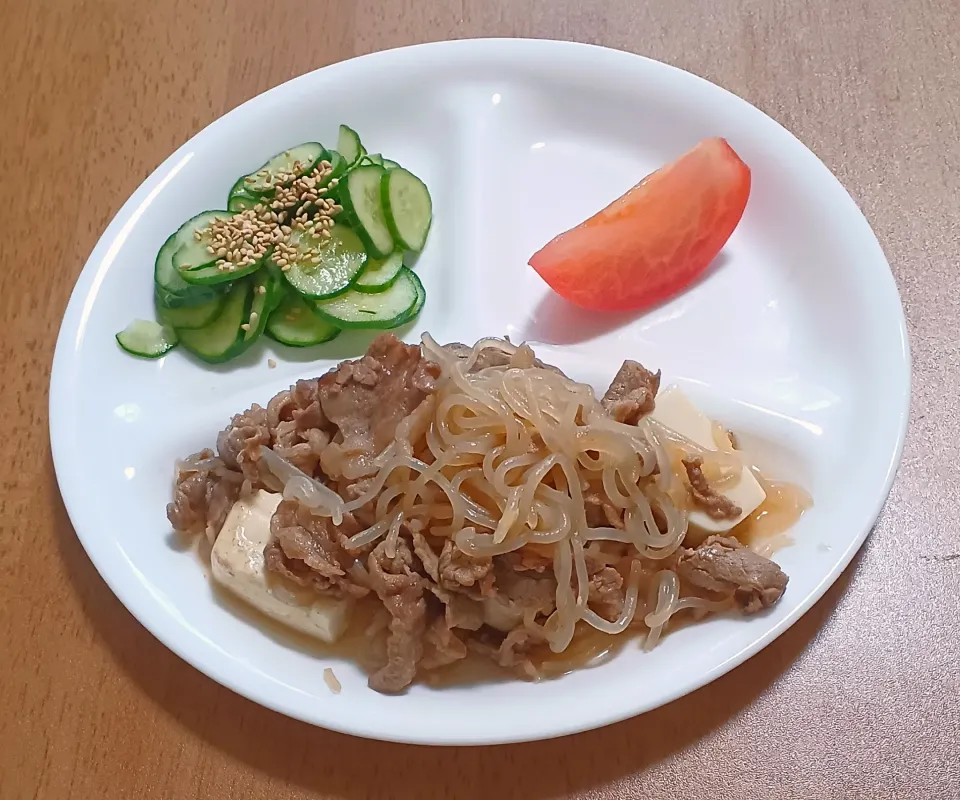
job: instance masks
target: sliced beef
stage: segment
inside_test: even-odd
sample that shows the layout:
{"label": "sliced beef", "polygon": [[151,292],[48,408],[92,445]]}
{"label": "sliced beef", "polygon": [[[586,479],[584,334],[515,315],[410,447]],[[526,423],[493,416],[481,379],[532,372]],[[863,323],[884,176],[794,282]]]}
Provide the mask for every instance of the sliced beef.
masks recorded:
{"label": "sliced beef", "polygon": [[440,600],[444,607],[444,619],[448,628],[459,628],[472,631],[480,628],[484,622],[482,605],[474,595],[479,594],[479,587],[474,589],[457,584],[453,589],[440,586],[440,558],[425,537],[419,533],[414,533],[412,539],[414,552],[421,564],[421,572],[425,574],[426,587]]}
{"label": "sliced beef", "polygon": [[483,598],[484,622],[491,627],[503,631],[508,631],[522,623],[525,617],[549,616],[555,608],[556,592],[557,585],[552,570],[540,577],[535,577],[519,574],[512,565],[514,561],[501,556],[494,559],[495,571],[495,580],[492,593]]}
{"label": "sliced beef", "polygon": [[321,408],[325,416],[336,426],[342,439],[337,446],[346,455],[376,455],[393,442],[398,424],[416,408],[434,388],[439,372],[437,365],[423,359],[420,347],[404,344],[391,334],[383,334],[374,341],[363,358],[343,363],[320,379],[318,387]]}
{"label": "sliced beef", "polygon": [[553,562],[552,557],[541,553],[529,547],[524,547],[519,550],[504,554],[497,559],[517,572],[532,572],[543,573],[548,570],[552,570]]}
{"label": "sliced beef", "polygon": [[385,541],[378,544],[367,558],[372,587],[391,615],[387,645],[387,663],[369,678],[368,685],[374,690],[387,693],[399,693],[412,682],[423,654],[423,636],[426,629],[427,604],[424,595],[424,583],[422,577],[414,571],[414,557],[406,539],[402,537],[398,540],[393,558],[387,557]]}
{"label": "sliced beef", "polygon": [[586,491],[583,498],[588,526],[592,528],[607,527],[613,527],[619,529],[624,529],[624,523],[623,519],[624,511],[611,504],[606,496],[594,491]]}
{"label": "sliced beef", "polygon": [[630,425],[636,425],[641,418],[651,413],[655,406],[655,398],[660,386],[661,374],[651,372],[635,361],[628,360],[624,362],[601,401],[602,405],[613,418],[619,422]]}
{"label": "sliced beef", "polygon": [[683,459],[682,463],[687,473],[689,488],[694,504],[714,520],[727,520],[740,518],[743,510],[724,495],[719,493],[712,488],[702,472],[702,459],[697,457]]}
{"label": "sliced beef", "polygon": [[427,627],[424,637],[424,654],[420,662],[421,668],[426,670],[435,669],[449,664],[466,657],[467,649],[463,642],[446,623],[443,618],[437,618]]}
{"label": "sliced beef", "polygon": [[752,613],[771,606],[779,600],[787,585],[788,577],[775,563],[751,551],[733,537],[710,536],[701,545],[694,549],[685,548],[680,551],[676,569],[681,579],[708,591],[732,596],[740,609],[745,613]]}
{"label": "sliced beef", "polygon": [[452,629],[457,628],[469,631],[476,631],[485,623],[483,602],[465,594],[445,590],[438,586],[431,584],[430,589],[434,594],[444,605],[444,619],[447,626]]}
{"label": "sliced beef", "polygon": [[267,420],[267,410],[256,404],[249,409],[233,417],[229,426],[218,435],[217,448],[220,457],[228,468],[241,471],[245,477],[256,484],[260,481],[259,462],[261,446],[271,445],[271,435]]}
{"label": "sliced beef", "polygon": [[175,530],[194,535],[206,533],[212,542],[219,533],[234,503],[240,495],[244,485],[244,476],[223,466],[207,466],[194,468],[190,463],[201,465],[214,458],[212,450],[204,450],[189,459],[178,472],[173,502],[167,505],[167,517]]}
{"label": "sliced beef", "polygon": [[303,586],[308,586],[325,595],[335,597],[362,597],[370,592],[364,580],[362,569],[356,563],[358,552],[346,549],[345,544],[348,537],[362,530],[352,515],[345,515],[342,526],[335,526],[329,518],[314,515],[304,506],[295,501],[284,500],[279,505],[271,520],[271,539],[264,551],[266,568]]}
{"label": "sliced beef", "polygon": [[440,580],[439,575],[439,557],[428,542],[425,536],[419,533],[414,533],[412,537],[413,547],[414,553],[420,560],[426,574],[433,582],[438,584]]}
{"label": "sliced beef", "polygon": [[490,593],[493,582],[493,566],[492,559],[488,557],[474,558],[464,553],[456,546],[452,540],[447,539],[444,543],[437,565],[439,577],[438,583],[443,588],[450,590],[455,590],[477,586],[482,594]]}
{"label": "sliced beef", "polygon": [[609,565],[607,559],[602,555],[587,549],[585,556],[589,581],[588,604],[598,615],[610,621],[618,620],[624,603],[623,577],[615,567]]}

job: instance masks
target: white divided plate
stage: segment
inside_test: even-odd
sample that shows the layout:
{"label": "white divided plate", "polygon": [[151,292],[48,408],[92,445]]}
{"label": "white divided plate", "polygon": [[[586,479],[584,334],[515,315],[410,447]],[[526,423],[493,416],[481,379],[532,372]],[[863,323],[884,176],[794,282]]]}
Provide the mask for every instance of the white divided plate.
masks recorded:
{"label": "white divided plate", "polygon": [[[260,704],[311,723],[366,737],[431,744],[496,743],[551,737],[607,724],[656,707],[713,680],[770,643],[818,599],[852,558],[881,510],[899,458],[908,414],[909,360],[901,305],[884,254],[853,201],[821,162],[786,130],[744,101],[688,73],[636,56],[590,46],[544,41],[484,40],[432,44],[370,55],[299,77],[240,106],[195,136],[161,165],[128,200],[98,242],[77,283],[60,331],[51,382],[50,425],[57,476],[73,525],[99,572],[128,609],[168,647],[212,678]],[[437,689],[416,686],[398,698],[373,693],[357,668],[283,643],[218,602],[196,558],[178,548],[165,518],[175,459],[210,444],[232,414],[304,377],[321,375],[334,361],[359,354],[365,340],[347,336],[307,354],[263,348],[227,367],[206,368],[177,351],[153,363],[122,354],[112,338],[133,317],[151,317],[153,256],[171,230],[202,209],[222,207],[234,179],[285,147],[310,139],[334,143],[340,121],[355,127],[368,147],[400,162],[425,179],[433,195],[436,221],[418,269],[429,295],[419,323],[403,333],[412,342],[426,329],[442,342],[505,334],[532,342],[542,357],[602,390],[624,358],[638,359],[688,389],[707,411],[735,429],[771,475],[799,480],[816,500],[776,558],[791,578],[787,593],[771,612],[748,619],[716,619],[681,629],[648,655],[632,644],[606,664],[538,684],[517,681]],[[753,190],[743,221],[707,277],[683,294],[641,316],[588,315],[554,298],[526,261],[535,250],[704,138],[725,136],[753,171]],[[344,689],[334,696],[321,678],[325,666],[332,666]]]}

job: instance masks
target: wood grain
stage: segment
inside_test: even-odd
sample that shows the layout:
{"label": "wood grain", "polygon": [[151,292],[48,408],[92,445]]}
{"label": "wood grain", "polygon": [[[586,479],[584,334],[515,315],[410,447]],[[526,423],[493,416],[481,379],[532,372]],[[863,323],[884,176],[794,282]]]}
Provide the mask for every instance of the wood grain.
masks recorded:
{"label": "wood grain", "polygon": [[[49,0],[43,4],[0,0],[0,52],[6,53],[1,92],[0,187],[7,209],[0,270],[2,467],[0,517],[0,798],[276,798],[578,797],[583,798],[957,798],[960,794],[960,636],[960,514],[955,463],[960,439],[960,266],[960,5],[954,0],[645,0],[375,0],[209,0]],[[577,39],[634,51],[689,69],[743,96],[790,128],[837,173],[871,220],[894,268],[908,314],[915,364],[912,425],[900,474],[877,529],[861,556],[820,603],[773,646],[714,684],[660,710],[604,730],[555,742],[497,748],[441,750],[365,742],[311,728],[259,708],[221,688],[174,657],[133,620],[94,571],[69,525],[52,474],[47,429],[47,385],[57,326],[75,278],[102,229],[129,194],[164,157],[201,127],[247,98],[300,73],[361,53],[415,42],[472,36],[527,36]]]}

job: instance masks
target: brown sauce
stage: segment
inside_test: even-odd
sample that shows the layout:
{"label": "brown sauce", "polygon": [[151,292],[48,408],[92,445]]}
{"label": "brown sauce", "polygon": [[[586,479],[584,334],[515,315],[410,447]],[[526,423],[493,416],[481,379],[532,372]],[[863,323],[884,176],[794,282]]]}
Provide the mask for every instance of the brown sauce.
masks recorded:
{"label": "brown sauce", "polygon": [[755,467],[753,473],[766,493],[766,498],[760,506],[733,529],[733,533],[741,542],[763,555],[768,555],[792,542],[787,533],[799,520],[803,513],[812,506],[812,499],[808,493],[796,484],[766,479]]}

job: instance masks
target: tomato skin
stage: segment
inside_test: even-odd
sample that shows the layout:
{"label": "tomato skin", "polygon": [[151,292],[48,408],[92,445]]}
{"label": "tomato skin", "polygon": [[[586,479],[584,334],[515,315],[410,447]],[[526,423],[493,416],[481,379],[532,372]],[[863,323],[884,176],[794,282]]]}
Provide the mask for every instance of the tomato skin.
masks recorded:
{"label": "tomato skin", "polygon": [[602,311],[639,310],[669,298],[686,288],[705,271],[737,227],[750,195],[751,171],[723,138],[705,139],[689,152],[650,175],[604,209],[571,230],[559,235],[531,257],[529,263],[552,289],[567,300],[586,309]]}

